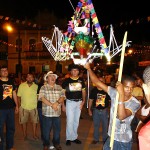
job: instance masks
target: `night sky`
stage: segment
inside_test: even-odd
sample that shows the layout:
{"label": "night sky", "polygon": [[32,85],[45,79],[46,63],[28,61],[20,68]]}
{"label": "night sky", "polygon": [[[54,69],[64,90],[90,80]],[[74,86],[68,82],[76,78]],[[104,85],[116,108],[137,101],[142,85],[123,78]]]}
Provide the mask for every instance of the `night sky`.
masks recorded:
{"label": "night sky", "polygon": [[[34,18],[39,12],[44,10],[46,9],[51,13],[53,12],[57,17],[62,18],[67,18],[68,20],[69,21],[73,15],[74,11],[69,1],[68,0],[4,0],[0,2],[0,16],[6,16],[18,19],[26,19],[24,18],[30,19]],[[121,22],[125,23],[127,21],[139,19],[144,19],[150,16],[150,11],[148,3],[148,0],[136,1],[128,0],[124,1],[108,0],[103,1],[101,0],[92,0],[97,16],[101,25],[119,24]],[[149,41],[150,39],[150,28],[149,23],[140,23],[140,25],[131,26],[129,29],[126,27],[123,29],[119,29],[119,33],[123,34],[125,30],[129,30],[131,32],[132,30],[132,34],[133,35],[129,35],[132,41],[132,36],[135,38],[139,37],[138,41],[139,40],[144,40]],[[74,8],[76,8],[77,4],[80,0],[70,0],[71,1],[73,5]]]}
{"label": "night sky", "polygon": [[[9,15],[12,17],[21,18],[26,17],[31,18],[37,15],[38,11],[43,11],[41,10],[47,9],[55,14],[60,17],[66,17],[69,19],[73,14],[73,9],[69,1],[69,0],[68,0],[4,0],[0,2],[0,15]],[[129,19],[148,16],[150,15],[149,5],[148,4],[148,0],[143,0],[139,2],[135,1],[128,0],[124,1],[120,0],[119,2],[114,0],[112,1],[104,0],[106,1],[96,0],[92,0],[95,10],[97,14],[98,18],[104,22],[110,23],[116,21],[123,21]],[[75,8],[79,0],[70,0]]]}

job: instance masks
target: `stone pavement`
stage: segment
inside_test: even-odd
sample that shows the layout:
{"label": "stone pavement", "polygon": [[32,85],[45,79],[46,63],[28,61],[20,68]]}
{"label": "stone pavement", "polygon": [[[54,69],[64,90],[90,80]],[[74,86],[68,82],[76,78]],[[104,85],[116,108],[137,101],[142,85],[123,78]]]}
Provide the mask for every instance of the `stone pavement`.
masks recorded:
{"label": "stone pavement", "polygon": [[[84,110],[82,113],[82,115],[83,119],[80,119],[79,132],[78,130],[79,136],[78,138],[82,141],[82,144],[78,145],[79,144],[72,143],[71,146],[66,146],[65,144],[66,140],[65,142],[66,120],[65,114],[66,113],[62,112],[61,119],[62,123],[61,121],[62,128],[61,126],[61,141],[60,145],[61,145],[63,150],[102,150],[102,142],[101,138],[100,141],[98,144],[94,145],[90,144],[93,139],[93,129],[92,118],[89,117],[87,113],[87,110]],[[32,139],[32,127],[30,123],[28,125],[28,139],[26,140],[23,139],[22,134],[23,136],[21,127],[18,122],[18,115],[16,115],[16,124],[15,141],[15,146],[16,150],[43,150],[42,142],[40,139],[36,141]],[[133,150],[138,150],[138,146],[137,143],[133,143]],[[38,125],[38,134],[40,138],[40,130]]]}

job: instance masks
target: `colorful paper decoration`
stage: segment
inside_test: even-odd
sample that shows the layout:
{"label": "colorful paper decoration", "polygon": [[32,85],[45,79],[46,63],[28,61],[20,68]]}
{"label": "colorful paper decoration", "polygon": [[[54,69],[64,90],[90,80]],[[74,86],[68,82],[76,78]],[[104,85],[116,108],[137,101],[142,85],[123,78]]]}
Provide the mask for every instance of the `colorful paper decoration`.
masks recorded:
{"label": "colorful paper decoration", "polygon": [[[102,31],[96,14],[93,4],[91,0],[80,0],[77,5],[74,15],[71,17],[72,19],[70,22],[69,20],[67,32],[65,32],[64,37],[64,41],[62,42],[61,51],[66,52],[66,44],[67,46],[67,50],[68,50],[70,54],[74,52],[74,48],[78,49],[79,53],[80,53],[81,59],[86,56],[87,56],[87,52],[91,52],[94,42],[92,39],[91,35],[90,34],[94,31],[90,31],[91,27],[95,27],[95,31],[96,31],[99,43],[103,53],[105,54],[107,47]],[[87,42],[87,40],[91,40],[93,42]],[[93,25],[92,26],[90,20],[92,20]],[[81,37],[83,37],[85,38],[81,40]]]}

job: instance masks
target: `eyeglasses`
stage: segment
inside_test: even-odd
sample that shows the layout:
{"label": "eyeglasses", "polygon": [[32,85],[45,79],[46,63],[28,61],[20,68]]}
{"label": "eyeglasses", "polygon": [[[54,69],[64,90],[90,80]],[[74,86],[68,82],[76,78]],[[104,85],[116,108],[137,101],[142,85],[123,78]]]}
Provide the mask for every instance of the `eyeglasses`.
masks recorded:
{"label": "eyeglasses", "polygon": [[7,69],[1,69],[1,72],[5,72],[9,70]]}

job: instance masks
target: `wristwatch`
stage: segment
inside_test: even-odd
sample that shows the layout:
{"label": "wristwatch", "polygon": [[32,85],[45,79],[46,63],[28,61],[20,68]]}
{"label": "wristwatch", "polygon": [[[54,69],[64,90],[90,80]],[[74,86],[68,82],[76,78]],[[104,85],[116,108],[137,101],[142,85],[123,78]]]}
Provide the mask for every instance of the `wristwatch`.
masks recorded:
{"label": "wristwatch", "polygon": [[121,101],[118,101],[119,106],[120,105],[125,103]]}

